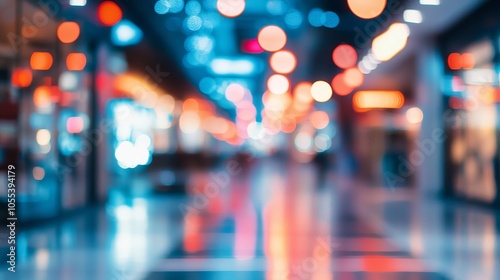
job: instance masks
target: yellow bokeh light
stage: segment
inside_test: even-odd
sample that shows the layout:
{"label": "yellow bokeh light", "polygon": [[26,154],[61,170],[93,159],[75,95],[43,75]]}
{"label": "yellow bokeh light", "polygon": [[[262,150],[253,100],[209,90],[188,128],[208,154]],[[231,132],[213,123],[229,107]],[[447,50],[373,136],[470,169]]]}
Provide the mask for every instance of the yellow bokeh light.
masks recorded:
{"label": "yellow bokeh light", "polygon": [[200,118],[198,114],[192,111],[187,111],[183,113],[182,113],[179,119],[179,124],[180,130],[184,133],[189,134],[197,132],[200,128],[201,123]]}
{"label": "yellow bokeh light", "polygon": [[404,49],[407,43],[410,32],[408,25],[401,23],[395,23],[390,26],[388,30],[375,38],[372,43],[372,50],[375,57],[379,60],[383,62],[388,61]]}
{"label": "yellow bokeh light", "polygon": [[278,94],[282,94],[286,93],[289,89],[290,85],[289,81],[285,76],[277,74],[275,74],[270,77],[267,82],[268,89],[271,93]]}
{"label": "yellow bokeh light", "polygon": [[281,28],[272,24],[261,29],[258,35],[258,42],[261,47],[265,50],[271,52],[279,51],[285,46],[287,41],[287,37],[285,31]]}
{"label": "yellow bokeh light", "polygon": [[312,126],[317,129],[322,129],[328,126],[329,122],[329,117],[327,113],[323,111],[314,111],[316,112],[312,112],[309,119]]}
{"label": "yellow bokeh light", "polygon": [[348,0],[347,2],[350,9],[355,15],[363,19],[372,19],[380,15],[383,11],[387,4],[387,0]]}
{"label": "yellow bokeh light", "polygon": [[40,129],[36,134],[36,139],[37,143],[41,146],[44,146],[49,144],[51,139],[51,134],[49,130],[45,129]]}
{"label": "yellow bokeh light", "polygon": [[332,96],[332,89],[330,85],[330,84],[325,81],[317,81],[312,85],[311,90],[311,95],[314,100],[318,102],[325,102],[329,100]]}
{"label": "yellow bokeh light", "polygon": [[273,71],[274,71],[281,74],[286,74],[290,73],[295,70],[297,63],[295,55],[292,52],[288,51],[279,51],[275,53],[270,57],[270,65]]}

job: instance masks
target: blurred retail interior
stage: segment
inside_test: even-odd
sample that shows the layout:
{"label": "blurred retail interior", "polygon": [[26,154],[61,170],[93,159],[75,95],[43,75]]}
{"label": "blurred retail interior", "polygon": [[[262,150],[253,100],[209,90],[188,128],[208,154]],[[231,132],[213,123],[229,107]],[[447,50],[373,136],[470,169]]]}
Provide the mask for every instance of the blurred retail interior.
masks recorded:
{"label": "blurred retail interior", "polygon": [[[7,0],[0,0],[0,254],[0,279],[52,280],[211,279],[312,279],[317,280],[386,279],[500,279],[500,125],[500,5],[496,0]],[[12,266],[11,245],[15,245],[15,273],[8,269]],[[16,217],[15,239],[7,226]]]}

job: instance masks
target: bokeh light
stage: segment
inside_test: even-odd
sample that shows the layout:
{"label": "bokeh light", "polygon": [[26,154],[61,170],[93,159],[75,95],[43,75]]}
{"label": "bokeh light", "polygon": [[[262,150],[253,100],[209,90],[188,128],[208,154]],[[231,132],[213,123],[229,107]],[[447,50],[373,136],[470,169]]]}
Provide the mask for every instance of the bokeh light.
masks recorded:
{"label": "bokeh light", "polygon": [[285,46],[287,41],[287,37],[285,31],[281,28],[272,24],[261,29],[258,35],[258,41],[260,46],[265,50],[270,52],[274,52],[280,50]]}
{"label": "bokeh light", "polygon": [[340,20],[339,16],[335,13],[331,11],[327,11],[323,13],[320,18],[321,22],[322,25],[328,28],[334,28],[338,26],[340,22]]}
{"label": "bokeh light", "polygon": [[85,54],[81,53],[71,53],[67,56],[66,61],[66,65],[68,70],[73,71],[80,71],[84,69],[86,65],[87,60]]}
{"label": "bokeh light", "polygon": [[345,75],[344,73],[340,73],[335,76],[332,80],[332,85],[333,91],[337,94],[341,96],[345,96],[350,94],[353,90],[353,87],[349,86],[345,81],[346,80]]}
{"label": "bokeh light", "polygon": [[406,111],[406,117],[408,122],[412,124],[415,124],[420,123],[423,121],[424,115],[421,109],[417,107],[412,107]]}
{"label": "bokeh light", "polygon": [[290,83],[288,79],[284,76],[282,75],[276,74],[269,77],[269,78],[267,82],[267,86],[270,92],[274,93],[275,94],[282,94],[286,93],[289,89],[290,87]]}
{"label": "bokeh light", "polygon": [[30,69],[18,68],[13,71],[11,79],[11,82],[13,86],[21,88],[29,87],[31,85],[33,77],[32,73]]}
{"label": "bokeh light", "polygon": [[44,146],[49,144],[51,139],[51,134],[49,130],[45,129],[41,129],[37,131],[36,136],[36,140],[37,142],[40,146]]}
{"label": "bokeh light", "polygon": [[315,111],[311,113],[309,120],[312,126],[317,129],[322,129],[328,126],[329,122],[329,117],[327,113],[323,111]]}
{"label": "bokeh light", "polygon": [[317,81],[315,82],[314,82],[311,88],[311,95],[314,100],[318,102],[325,102],[329,100],[332,96],[332,89],[329,83],[328,83],[324,81]]}
{"label": "bokeh light", "polygon": [[53,58],[51,54],[47,52],[33,52],[30,58],[30,65],[33,70],[49,70],[52,66],[53,62]]}
{"label": "bokeh light", "polygon": [[451,70],[458,70],[462,68],[462,56],[458,53],[451,53],[448,57],[448,65]]}
{"label": "bokeh light", "polygon": [[353,89],[362,85],[364,81],[364,75],[357,67],[353,67],[346,70],[343,75],[345,84]]}
{"label": "bokeh light", "polygon": [[345,69],[350,68],[355,66],[358,58],[356,50],[351,46],[346,44],[341,44],[335,48],[332,55],[333,61],[339,68]]}
{"label": "bokeh light", "polygon": [[309,103],[313,101],[313,97],[311,95],[311,91],[312,83],[306,82],[299,82],[301,83],[297,84],[294,90],[294,98],[300,102],[305,103]]}
{"label": "bokeh light", "polygon": [[45,175],[45,170],[42,168],[37,166],[33,168],[33,178],[36,180],[40,181],[44,179]]}
{"label": "bokeh light", "polygon": [[222,15],[229,18],[233,18],[238,16],[242,14],[245,9],[246,4],[245,0],[218,0],[216,5],[217,9],[221,15]]}
{"label": "bokeh light", "polygon": [[297,63],[295,55],[292,52],[288,51],[279,51],[270,56],[270,65],[273,71],[278,72],[276,73],[286,74],[290,73],[295,70]]}
{"label": "bokeh light", "polygon": [[105,1],[100,4],[99,3],[97,14],[98,12],[98,19],[100,23],[106,26],[112,26],[119,22],[122,19],[123,13],[120,7],[115,3],[111,1]]}
{"label": "bokeh light", "polygon": [[462,61],[462,65],[463,69],[469,70],[467,69],[473,69],[475,65],[475,58],[473,54],[471,53],[463,53],[461,57]]}
{"label": "bokeh light", "polygon": [[398,54],[398,53],[404,49],[407,43],[410,34],[410,30],[407,24],[401,23],[394,23],[389,27],[387,31],[374,38],[372,44],[372,51],[375,58],[383,62],[388,61]]}
{"label": "bokeh light", "polygon": [[237,83],[233,83],[228,86],[227,87],[225,91],[225,95],[228,100],[234,103],[235,103],[242,100],[245,94],[245,88],[241,85]]}
{"label": "bokeh light", "polygon": [[57,30],[57,36],[59,40],[63,43],[71,43],[75,42],[78,38],[80,34],[80,26],[75,22],[64,22],[59,25],[59,26]]}
{"label": "bokeh light", "polygon": [[47,86],[41,86],[37,88],[36,88],[34,92],[33,99],[35,106],[42,108],[48,107],[51,103],[51,91],[49,87]]}
{"label": "bokeh light", "polygon": [[197,132],[200,129],[200,125],[201,121],[199,116],[196,112],[192,111],[187,111],[183,113],[182,113],[179,119],[179,124],[180,130],[184,133],[189,134]]}
{"label": "bokeh light", "polygon": [[348,5],[351,11],[357,16],[363,19],[371,19],[376,17],[380,15],[383,11],[387,4],[387,0],[347,0]]}

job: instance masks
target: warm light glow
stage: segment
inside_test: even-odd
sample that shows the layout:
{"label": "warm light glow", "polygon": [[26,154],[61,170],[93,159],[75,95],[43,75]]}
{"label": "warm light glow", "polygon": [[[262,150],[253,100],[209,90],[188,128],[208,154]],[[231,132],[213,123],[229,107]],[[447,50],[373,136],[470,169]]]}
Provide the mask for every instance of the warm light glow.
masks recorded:
{"label": "warm light glow", "polygon": [[404,104],[404,98],[403,94],[399,91],[359,91],[354,94],[353,99],[353,103],[355,111],[364,111],[372,109],[394,109],[401,108]]}
{"label": "warm light glow", "polygon": [[182,107],[183,111],[192,111],[196,112],[196,111],[200,110],[200,105],[198,101],[196,99],[192,98],[187,98],[183,103]]}
{"label": "warm light glow", "polygon": [[245,94],[245,88],[241,85],[236,83],[232,83],[226,88],[225,93],[226,98],[230,101],[234,103],[235,103],[242,100]]}
{"label": "warm light glow", "polygon": [[47,86],[41,86],[37,88],[36,88],[34,92],[33,99],[35,106],[42,108],[49,106],[51,103],[51,91],[49,87]]}
{"label": "warm light glow", "polygon": [[355,66],[358,58],[356,50],[351,46],[346,44],[342,44],[342,45],[337,46],[334,50],[332,55],[333,61],[339,68],[345,69],[350,68]]}
{"label": "warm light glow", "polygon": [[287,92],[289,90],[290,86],[289,80],[284,76],[282,75],[276,74],[274,75],[273,75],[268,79],[267,84],[269,91],[275,94],[283,94]]}
{"label": "warm light glow", "polygon": [[327,113],[323,111],[314,111],[316,112],[312,112],[309,119],[312,126],[317,129],[322,129],[328,126],[329,122],[329,117]]}
{"label": "warm light glow", "polygon": [[37,143],[41,146],[44,146],[49,144],[51,139],[51,133],[46,129],[41,129],[37,131],[36,135],[36,139]]}
{"label": "warm light glow", "polygon": [[30,65],[33,70],[49,70],[52,66],[53,62],[53,58],[51,54],[47,52],[33,52],[30,59]]}
{"label": "warm light glow", "polygon": [[98,7],[98,18],[101,24],[102,24],[106,26],[112,26],[119,22],[122,18],[123,14],[121,8],[115,3],[111,1],[103,1]]}
{"label": "warm light glow", "polygon": [[261,47],[265,50],[270,52],[274,52],[282,49],[285,45],[287,41],[287,36],[283,29],[274,25],[270,25],[265,27],[259,32],[258,37],[258,41]]}
{"label": "warm light glow", "polygon": [[297,63],[295,55],[292,52],[288,51],[279,51],[275,53],[270,57],[270,65],[273,71],[278,72],[276,73],[286,74],[290,73],[295,70]]}
{"label": "warm light glow", "polygon": [[420,123],[422,122],[424,117],[423,113],[421,109],[417,107],[413,107],[409,109],[408,109],[406,113],[406,117],[409,123],[414,124]]}
{"label": "warm light glow", "polygon": [[380,15],[383,11],[387,4],[387,0],[347,0],[348,5],[351,11],[357,16],[363,19],[372,19]]}
{"label": "warm light glow", "polygon": [[81,53],[71,53],[67,56],[66,61],[67,69],[71,71],[80,71],[84,69],[86,65],[87,60],[85,54]]}
{"label": "warm light glow", "polygon": [[216,5],[219,12],[221,14],[226,17],[231,18],[237,17],[238,16],[242,14],[245,9],[246,4],[245,0],[218,0]]}
{"label": "warm light glow", "polygon": [[330,85],[327,82],[323,81],[317,81],[312,85],[311,90],[311,95],[314,100],[318,102],[325,102],[329,100],[332,96],[332,89]]}
{"label": "warm light glow", "polygon": [[448,57],[448,65],[451,70],[458,70],[462,68],[462,56],[458,53],[451,53]]}
{"label": "warm light glow", "polygon": [[12,74],[11,81],[13,86],[21,88],[29,87],[31,85],[33,77],[32,74],[31,70],[27,69],[15,69]]}
{"label": "warm light glow", "polygon": [[364,81],[364,74],[356,67],[352,67],[354,68],[347,69],[344,73],[343,77],[344,79],[344,83],[349,87],[354,88],[358,87],[362,85]]}
{"label": "warm light glow", "polygon": [[375,38],[372,43],[372,50],[375,57],[379,60],[383,62],[388,61],[398,54],[398,53],[404,49],[407,43],[408,38],[410,34],[409,28],[406,24],[402,23],[395,23],[390,26],[388,30]]}
{"label": "warm light glow", "polygon": [[66,128],[68,132],[68,133],[72,133],[74,134],[83,132],[84,124],[83,118],[79,117],[69,117],[66,123]]}
{"label": "warm light glow", "polygon": [[337,94],[341,96],[345,96],[350,94],[353,90],[354,88],[346,84],[346,82],[345,73],[340,73],[335,76],[332,81],[332,85],[333,91]]}
{"label": "warm light glow", "polygon": [[462,65],[463,69],[468,69],[466,70],[473,69],[475,65],[475,58],[473,54],[469,53],[464,53],[461,58],[462,60]]}
{"label": "warm light glow", "polygon": [[71,43],[75,42],[78,38],[80,34],[80,26],[75,22],[64,22],[59,25],[59,26],[57,30],[57,35],[59,39],[62,43]]}
{"label": "warm light glow", "polygon": [[294,92],[294,98],[300,102],[307,103],[309,103],[313,101],[313,99],[311,95],[311,90],[312,84],[308,82],[301,82],[295,87]]}

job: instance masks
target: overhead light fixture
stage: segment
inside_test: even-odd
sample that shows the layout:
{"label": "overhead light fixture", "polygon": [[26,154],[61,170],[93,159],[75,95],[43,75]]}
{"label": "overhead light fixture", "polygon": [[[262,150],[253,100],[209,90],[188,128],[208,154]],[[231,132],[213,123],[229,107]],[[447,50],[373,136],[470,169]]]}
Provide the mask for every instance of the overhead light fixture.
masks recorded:
{"label": "overhead light fixture", "polygon": [[431,5],[435,6],[440,5],[440,0],[420,0],[420,4],[423,5]]}
{"label": "overhead light fixture", "polygon": [[422,14],[419,10],[407,9],[409,10],[405,10],[404,13],[403,18],[404,16],[404,21],[408,23],[422,23],[423,19]]}

